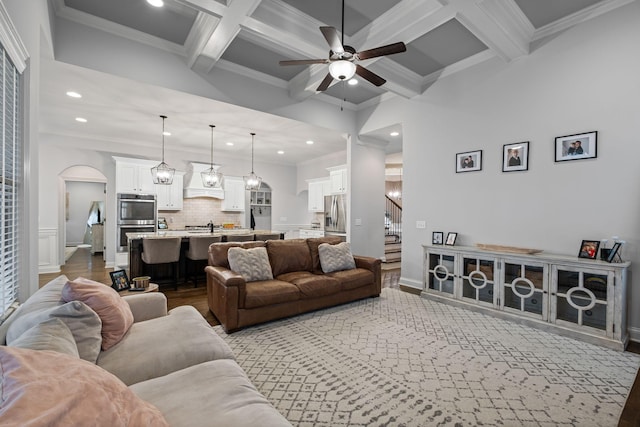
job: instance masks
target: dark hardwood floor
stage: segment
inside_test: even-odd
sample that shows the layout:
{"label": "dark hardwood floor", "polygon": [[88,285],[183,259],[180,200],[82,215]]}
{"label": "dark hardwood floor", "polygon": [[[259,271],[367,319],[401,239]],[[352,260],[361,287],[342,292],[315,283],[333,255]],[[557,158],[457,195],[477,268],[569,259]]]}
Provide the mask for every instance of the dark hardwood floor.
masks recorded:
{"label": "dark hardwood floor", "polygon": [[[42,286],[62,273],[70,279],[74,279],[80,276],[93,280],[105,283],[111,283],[109,273],[113,269],[106,269],[101,254],[91,255],[89,248],[78,248],[76,251],[62,268],[60,273],[43,274],[39,275],[39,285]],[[199,281],[199,286],[195,288],[192,282],[179,285],[177,290],[171,289],[160,289],[166,295],[168,302],[168,310],[183,305],[193,305],[211,325],[220,324],[208,309],[206,290],[206,285],[205,281]],[[640,427],[640,373],[636,378],[619,421],[619,427]],[[400,270],[396,269],[387,270],[383,268],[382,283],[383,287],[399,288],[405,290],[403,286],[399,286]],[[632,342],[628,346],[627,351],[640,354],[640,343]]]}

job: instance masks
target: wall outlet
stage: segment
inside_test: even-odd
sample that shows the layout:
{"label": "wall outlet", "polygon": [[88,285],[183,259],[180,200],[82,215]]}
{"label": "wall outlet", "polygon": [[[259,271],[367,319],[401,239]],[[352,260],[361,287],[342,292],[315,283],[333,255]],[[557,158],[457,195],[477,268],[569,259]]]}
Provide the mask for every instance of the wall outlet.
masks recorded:
{"label": "wall outlet", "polygon": [[416,228],[421,229],[425,229],[426,227],[426,221],[416,221]]}
{"label": "wall outlet", "polygon": [[360,218],[356,218],[354,222],[355,225],[357,226],[361,226],[362,224],[362,219]]}

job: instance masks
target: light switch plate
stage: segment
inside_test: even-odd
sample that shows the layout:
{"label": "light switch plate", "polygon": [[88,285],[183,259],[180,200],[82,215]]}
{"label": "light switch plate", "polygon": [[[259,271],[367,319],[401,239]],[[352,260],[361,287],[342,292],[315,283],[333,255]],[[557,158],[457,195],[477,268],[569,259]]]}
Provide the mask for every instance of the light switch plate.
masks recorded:
{"label": "light switch plate", "polygon": [[362,224],[362,219],[360,218],[356,218],[354,222],[355,225],[357,226],[361,226]]}
{"label": "light switch plate", "polygon": [[426,221],[416,221],[416,228],[421,229],[427,228],[426,227]]}

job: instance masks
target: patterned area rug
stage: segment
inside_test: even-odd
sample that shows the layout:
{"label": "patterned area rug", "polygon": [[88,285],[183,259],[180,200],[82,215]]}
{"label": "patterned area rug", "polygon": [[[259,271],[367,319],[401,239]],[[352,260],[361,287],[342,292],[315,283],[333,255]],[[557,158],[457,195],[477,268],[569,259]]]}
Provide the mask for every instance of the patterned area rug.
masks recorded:
{"label": "patterned area rug", "polygon": [[292,424],[299,426],[373,426],[490,425],[513,426],[615,426],[640,364],[640,355],[619,352],[429,300],[399,290],[386,288],[380,298],[372,298],[250,328],[228,335],[218,326],[214,327],[233,349],[237,359],[254,384]]}

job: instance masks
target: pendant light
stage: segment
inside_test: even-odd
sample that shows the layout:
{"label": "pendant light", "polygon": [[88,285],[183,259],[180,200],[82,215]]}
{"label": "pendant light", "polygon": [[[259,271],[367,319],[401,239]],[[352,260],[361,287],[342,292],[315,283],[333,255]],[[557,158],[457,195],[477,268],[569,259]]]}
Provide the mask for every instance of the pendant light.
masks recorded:
{"label": "pendant light", "polygon": [[262,178],[257,176],[254,172],[253,168],[254,154],[254,141],[255,133],[251,132],[250,135],[252,136],[251,153],[251,172],[248,176],[244,176],[245,188],[247,190],[255,191],[260,189]]}
{"label": "pendant light", "polygon": [[201,172],[201,175],[203,186],[209,188],[220,188],[222,183],[223,176],[218,170],[220,167],[220,165],[213,165],[213,149],[214,139],[213,132],[215,125],[208,125],[211,129],[211,147],[210,168],[206,170]]}
{"label": "pendant light", "polygon": [[151,168],[151,172],[153,179],[154,184],[167,185],[172,185],[175,169],[169,167],[164,161],[164,138],[165,134],[164,127],[165,119],[168,117],[164,115],[159,115],[162,119],[162,160],[160,164],[153,168]]}

